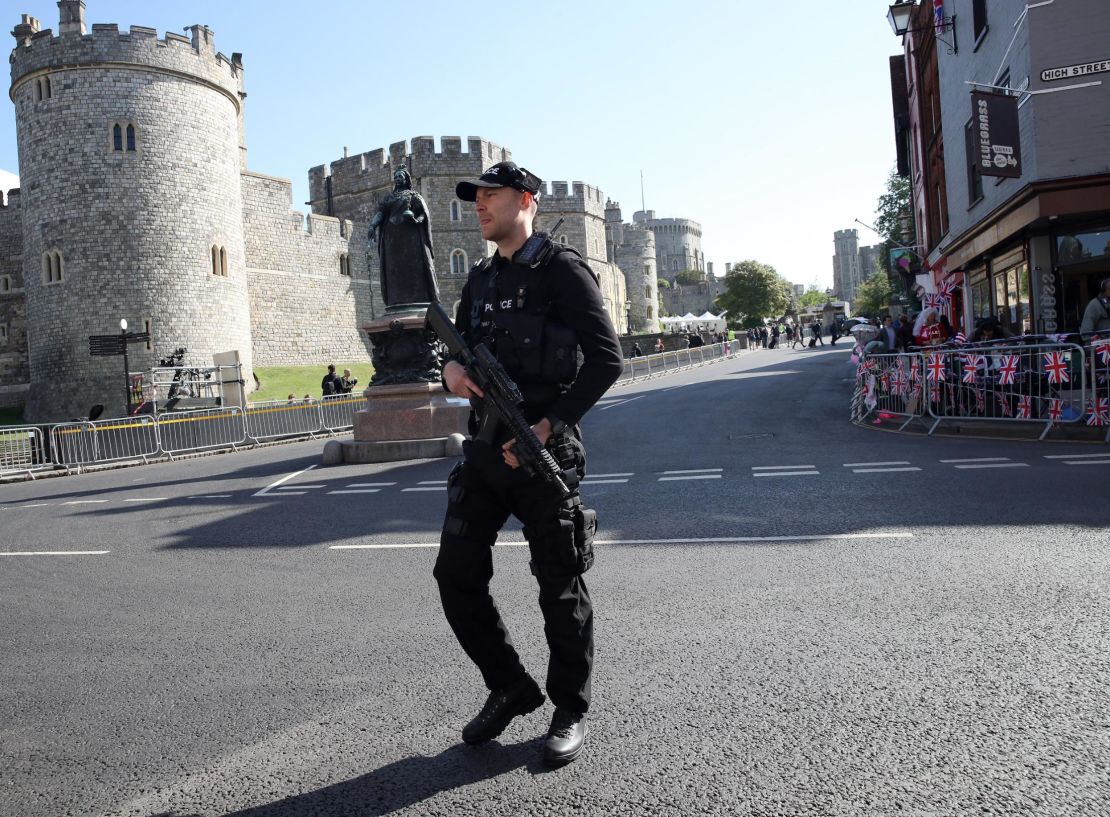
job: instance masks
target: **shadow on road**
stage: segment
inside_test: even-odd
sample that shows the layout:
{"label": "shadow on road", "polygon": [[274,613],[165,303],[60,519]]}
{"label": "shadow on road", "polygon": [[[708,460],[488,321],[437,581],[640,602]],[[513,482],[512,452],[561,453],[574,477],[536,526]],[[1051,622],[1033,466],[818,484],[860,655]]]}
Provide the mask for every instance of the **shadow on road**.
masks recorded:
{"label": "shadow on road", "polygon": [[[541,739],[537,739],[502,746],[496,742],[476,748],[459,743],[434,756],[415,756],[396,761],[359,777],[310,792],[285,798],[268,804],[226,814],[225,817],[324,817],[331,815],[346,817],[376,817],[395,813],[424,801],[436,795],[497,777],[519,768],[526,768],[531,775],[549,772],[538,757]],[[198,817],[171,811],[153,817]]]}

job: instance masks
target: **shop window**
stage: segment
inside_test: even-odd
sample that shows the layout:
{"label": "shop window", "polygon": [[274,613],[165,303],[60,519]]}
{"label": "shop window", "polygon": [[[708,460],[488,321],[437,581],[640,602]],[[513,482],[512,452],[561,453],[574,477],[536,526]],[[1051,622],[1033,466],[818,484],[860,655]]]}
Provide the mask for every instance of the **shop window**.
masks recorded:
{"label": "shop window", "polygon": [[996,317],[1007,330],[1016,335],[1031,331],[1032,323],[1030,312],[1030,287],[1028,265],[1024,262],[997,272],[993,275]]}
{"label": "shop window", "polygon": [[1058,264],[1063,265],[1085,261],[1094,258],[1110,256],[1110,226],[1105,228],[1069,235],[1059,235],[1056,240],[1057,258]]}

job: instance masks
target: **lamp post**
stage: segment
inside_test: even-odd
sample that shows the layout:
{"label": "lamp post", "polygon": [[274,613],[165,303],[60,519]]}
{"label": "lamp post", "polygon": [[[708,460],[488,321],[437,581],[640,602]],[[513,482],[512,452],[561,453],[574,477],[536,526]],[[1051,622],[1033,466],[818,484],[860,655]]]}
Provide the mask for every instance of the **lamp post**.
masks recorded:
{"label": "lamp post", "polygon": [[122,352],[125,376],[126,408],[127,415],[130,416],[131,412],[131,396],[129,366],[127,351],[127,331],[128,325],[127,320],[121,318],[120,323]]}
{"label": "lamp post", "polygon": [[932,28],[938,31],[947,31],[951,29],[953,42],[949,43],[939,36],[935,38],[947,47],[949,55],[958,53],[958,47],[956,29],[956,15],[948,16],[941,14],[940,18],[935,18],[935,24],[924,28],[914,29],[910,28],[911,19],[917,0],[900,0],[889,7],[887,18],[895,35],[901,37],[907,34],[917,33]]}
{"label": "lamp post", "polygon": [[626,323],[626,334],[631,335],[632,333],[631,313],[632,309],[632,305],[630,301],[626,301],[624,305],[625,309]]}

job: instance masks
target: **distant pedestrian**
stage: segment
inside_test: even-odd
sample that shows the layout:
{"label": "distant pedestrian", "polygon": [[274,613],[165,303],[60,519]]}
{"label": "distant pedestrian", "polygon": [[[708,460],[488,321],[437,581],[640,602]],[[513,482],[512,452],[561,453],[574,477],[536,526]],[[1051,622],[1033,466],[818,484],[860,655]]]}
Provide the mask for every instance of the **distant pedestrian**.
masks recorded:
{"label": "distant pedestrian", "polygon": [[342,377],[338,378],[336,385],[336,394],[348,394],[352,392],[354,387],[358,382],[357,378],[351,378],[351,369],[344,369]]}
{"label": "distant pedestrian", "polygon": [[800,344],[804,350],[805,347],[804,336],[804,327],[799,324],[795,329],[791,338],[791,349]]}
{"label": "distant pedestrian", "polygon": [[1087,334],[1110,329],[1110,276],[1100,282],[1098,294],[1087,305],[1084,312],[1080,328],[1081,333]]}
{"label": "distant pedestrian", "polygon": [[665,345],[662,338],[657,338],[654,348],[654,353],[658,354],[665,352]]}
{"label": "distant pedestrian", "polygon": [[777,348],[777,347],[781,332],[780,327],[777,323],[772,326],[770,343],[768,348],[773,349]]}
{"label": "distant pedestrian", "polygon": [[634,358],[643,356],[643,352],[641,348],[638,343],[634,343],[631,350],[630,357]]}
{"label": "distant pedestrian", "polygon": [[321,387],[323,396],[328,396],[338,393],[339,378],[336,374],[336,368],[334,364],[329,364],[327,368],[327,373],[322,380]]}
{"label": "distant pedestrian", "polygon": [[819,320],[815,320],[812,329],[814,342],[811,343],[811,347],[817,345],[824,346],[822,335],[822,325]]}

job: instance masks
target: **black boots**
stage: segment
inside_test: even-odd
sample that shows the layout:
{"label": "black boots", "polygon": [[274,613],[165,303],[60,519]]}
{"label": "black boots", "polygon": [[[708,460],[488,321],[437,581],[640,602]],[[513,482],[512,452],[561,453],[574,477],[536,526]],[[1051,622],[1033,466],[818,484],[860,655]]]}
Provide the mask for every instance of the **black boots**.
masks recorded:
{"label": "black boots", "polygon": [[471,745],[479,744],[490,740],[500,735],[515,716],[531,713],[544,703],[545,697],[533,679],[529,677],[512,687],[491,692],[484,706],[477,716],[464,727],[462,734],[464,742]]}
{"label": "black boots", "polygon": [[584,742],[588,732],[585,715],[576,713],[565,709],[556,709],[552,719],[544,749],[544,763],[552,767],[563,766],[575,760],[584,749]]}

